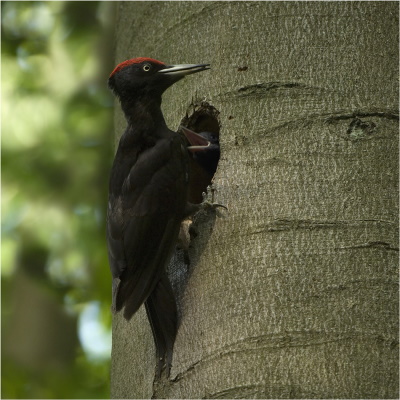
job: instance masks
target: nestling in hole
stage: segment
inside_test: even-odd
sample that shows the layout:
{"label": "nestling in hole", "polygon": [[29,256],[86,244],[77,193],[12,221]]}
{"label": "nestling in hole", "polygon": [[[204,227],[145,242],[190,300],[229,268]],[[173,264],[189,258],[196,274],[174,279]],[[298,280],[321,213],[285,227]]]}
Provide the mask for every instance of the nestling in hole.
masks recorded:
{"label": "nestling in hole", "polygon": [[188,148],[190,156],[190,165],[189,167],[190,173],[188,202],[198,204],[203,201],[203,193],[207,193],[207,187],[211,185],[220,157],[219,134],[219,125],[217,117],[218,112],[213,106],[202,104],[199,110],[195,111],[191,117],[187,118],[186,125],[182,124],[180,130],[185,136],[188,142]]}

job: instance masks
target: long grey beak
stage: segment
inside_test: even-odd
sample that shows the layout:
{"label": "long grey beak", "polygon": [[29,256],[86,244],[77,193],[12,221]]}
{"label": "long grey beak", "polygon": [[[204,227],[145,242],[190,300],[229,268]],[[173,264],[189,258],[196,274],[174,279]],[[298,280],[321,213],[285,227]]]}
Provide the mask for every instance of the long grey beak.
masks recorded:
{"label": "long grey beak", "polygon": [[159,70],[158,73],[162,73],[167,74],[173,76],[182,76],[182,77],[193,73],[200,72],[204,70],[210,69],[210,64],[179,64],[181,65],[176,65],[168,66],[164,69]]}

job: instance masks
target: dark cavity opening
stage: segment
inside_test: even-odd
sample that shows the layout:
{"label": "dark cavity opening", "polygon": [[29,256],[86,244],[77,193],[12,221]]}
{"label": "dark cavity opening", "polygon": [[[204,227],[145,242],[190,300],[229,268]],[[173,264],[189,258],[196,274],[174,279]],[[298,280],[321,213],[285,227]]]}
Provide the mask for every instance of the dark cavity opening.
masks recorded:
{"label": "dark cavity opening", "polygon": [[[212,182],[213,177],[216,171],[220,157],[220,153],[219,138],[220,132],[219,111],[207,102],[202,102],[198,104],[192,104],[181,122],[181,125],[207,139],[211,144],[207,149],[194,151],[189,150],[190,159],[189,194],[189,202],[197,204],[203,202],[203,193],[207,193],[207,188]],[[186,139],[189,147],[190,145],[189,141]],[[182,129],[180,129],[180,133],[183,134]]]}

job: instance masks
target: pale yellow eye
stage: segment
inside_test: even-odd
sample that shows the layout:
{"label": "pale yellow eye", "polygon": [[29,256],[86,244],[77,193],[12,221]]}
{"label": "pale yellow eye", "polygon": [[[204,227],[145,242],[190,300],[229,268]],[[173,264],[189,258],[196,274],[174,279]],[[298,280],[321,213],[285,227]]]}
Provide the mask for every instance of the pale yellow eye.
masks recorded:
{"label": "pale yellow eye", "polygon": [[143,66],[143,70],[146,72],[150,71],[151,67],[150,64],[146,64]]}

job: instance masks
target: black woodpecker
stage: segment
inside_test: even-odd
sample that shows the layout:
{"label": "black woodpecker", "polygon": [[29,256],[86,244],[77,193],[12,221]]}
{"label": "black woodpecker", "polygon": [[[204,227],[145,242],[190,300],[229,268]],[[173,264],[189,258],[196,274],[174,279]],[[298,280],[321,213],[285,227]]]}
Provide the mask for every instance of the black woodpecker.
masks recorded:
{"label": "black woodpecker", "polygon": [[158,363],[157,368],[158,377],[165,364],[169,375],[177,323],[176,304],[166,270],[175,246],[181,222],[187,214],[188,186],[189,173],[187,145],[182,136],[167,127],[160,107],[162,94],[167,88],[187,75],[209,69],[209,64],[201,64],[167,65],[151,58],[135,58],[120,63],[112,72],[108,81],[109,87],[119,99],[127,121],[127,126],[120,140],[111,171],[109,186],[109,197],[107,215],[107,236],[109,263],[112,275],[112,311],[117,312],[123,309],[124,316],[128,321],[144,302],[154,338]]}

